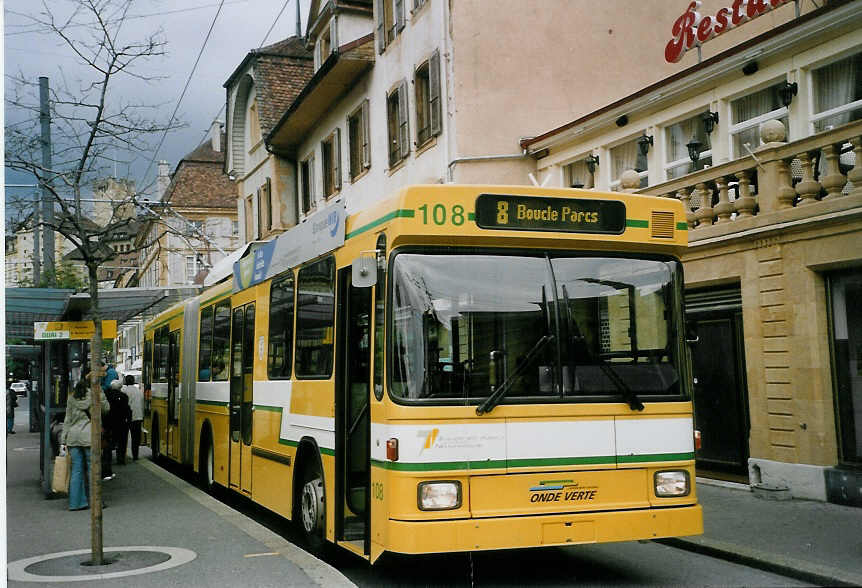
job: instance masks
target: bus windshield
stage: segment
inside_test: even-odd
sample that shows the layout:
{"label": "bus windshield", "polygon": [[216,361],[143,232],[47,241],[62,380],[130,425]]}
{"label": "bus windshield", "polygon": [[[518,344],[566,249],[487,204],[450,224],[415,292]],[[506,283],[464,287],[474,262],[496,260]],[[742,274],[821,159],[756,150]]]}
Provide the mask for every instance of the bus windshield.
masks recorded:
{"label": "bus windshield", "polygon": [[676,260],[602,256],[575,256],[550,251],[527,255],[401,253],[395,257],[392,266],[393,291],[390,378],[390,392],[396,399],[447,404],[479,403],[490,397],[493,403],[582,401],[612,401],[621,398],[682,396],[679,372],[681,349],[679,338],[681,268]]}

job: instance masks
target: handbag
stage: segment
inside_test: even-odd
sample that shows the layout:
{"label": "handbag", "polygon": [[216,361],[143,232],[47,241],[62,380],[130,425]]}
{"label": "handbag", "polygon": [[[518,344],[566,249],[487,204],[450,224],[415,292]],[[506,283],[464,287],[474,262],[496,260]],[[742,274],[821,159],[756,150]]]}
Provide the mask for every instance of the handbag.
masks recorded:
{"label": "handbag", "polygon": [[65,455],[59,455],[55,457],[53,471],[52,484],[51,488],[53,493],[62,494],[68,494],[69,489],[70,467],[70,455],[68,451]]}

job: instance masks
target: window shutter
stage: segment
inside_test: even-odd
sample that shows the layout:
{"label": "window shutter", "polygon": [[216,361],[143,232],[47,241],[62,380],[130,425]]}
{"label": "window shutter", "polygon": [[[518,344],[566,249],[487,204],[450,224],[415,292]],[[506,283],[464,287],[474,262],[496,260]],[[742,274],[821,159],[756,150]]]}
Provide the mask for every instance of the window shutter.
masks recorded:
{"label": "window shutter", "polygon": [[266,219],[267,221],[266,226],[267,230],[271,230],[273,223],[273,202],[271,189],[271,177],[266,177],[265,190],[266,206],[267,214]]}
{"label": "window shutter", "polygon": [[257,189],[252,201],[252,220],[253,224],[252,231],[253,236],[256,240],[260,238],[260,189]]}
{"label": "window shutter", "polygon": [[308,165],[309,173],[309,202],[310,208],[314,208],[316,205],[316,195],[315,175],[314,171],[315,167],[315,158],[313,154],[309,158],[309,167]]}
{"label": "window shutter", "polygon": [[402,30],[405,25],[404,0],[394,0],[394,6],[396,30],[396,34]]}
{"label": "window shutter", "polygon": [[333,153],[333,169],[334,181],[333,185],[335,190],[340,190],[342,185],[341,168],[341,134],[340,127],[336,127],[333,140],[334,144]]}
{"label": "window shutter", "polygon": [[385,11],[384,2],[388,0],[377,0],[377,31],[378,49],[379,53],[383,53],[386,47],[385,28],[384,30]]}
{"label": "window shutter", "polygon": [[438,135],[442,132],[441,113],[441,90],[440,59],[439,50],[436,50],[431,57],[429,63],[429,103],[430,129],[431,135]]}
{"label": "window shutter", "polygon": [[337,25],[337,20],[335,16],[333,16],[330,21],[329,25],[330,33],[330,53],[338,53]]}
{"label": "window shutter", "polygon": [[400,157],[404,158],[408,156],[410,151],[409,144],[408,121],[407,94],[407,86],[405,81],[402,81],[398,88],[398,106],[399,142]]}
{"label": "window shutter", "polygon": [[364,168],[369,168],[371,164],[370,149],[370,133],[369,102],[367,98],[362,105],[362,126],[361,130],[362,136],[361,142],[362,146],[362,164]]}

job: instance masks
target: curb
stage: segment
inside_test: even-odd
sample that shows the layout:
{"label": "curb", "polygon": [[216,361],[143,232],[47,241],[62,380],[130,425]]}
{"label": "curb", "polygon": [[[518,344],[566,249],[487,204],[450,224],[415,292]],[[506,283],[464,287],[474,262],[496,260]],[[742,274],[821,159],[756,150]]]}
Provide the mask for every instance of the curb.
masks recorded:
{"label": "curb", "polygon": [[299,568],[314,582],[322,588],[338,587],[355,588],[355,584],[334,567],[303,550],[267,528],[221,502],[180,478],[154,464],[148,459],[141,459],[138,463],[148,470],[242,531],[277,552]]}
{"label": "curb", "polygon": [[656,539],[655,542],[688,551],[726,560],[820,585],[837,586],[862,586],[862,575],[794,558],[787,557],[730,543],[700,537],[696,539],[674,538]]}

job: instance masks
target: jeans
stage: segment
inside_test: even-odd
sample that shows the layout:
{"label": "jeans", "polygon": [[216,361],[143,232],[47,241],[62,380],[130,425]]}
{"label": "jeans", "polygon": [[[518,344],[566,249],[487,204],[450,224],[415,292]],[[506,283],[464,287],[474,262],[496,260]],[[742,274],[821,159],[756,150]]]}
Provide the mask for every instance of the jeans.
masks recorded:
{"label": "jeans", "polygon": [[89,507],[88,498],[88,482],[90,467],[90,447],[76,446],[70,446],[69,449],[71,457],[71,469],[69,489],[69,506],[70,510],[82,509]]}
{"label": "jeans", "polygon": [[7,415],[7,417],[6,430],[7,434],[13,432],[14,428],[14,414],[12,415]]}

